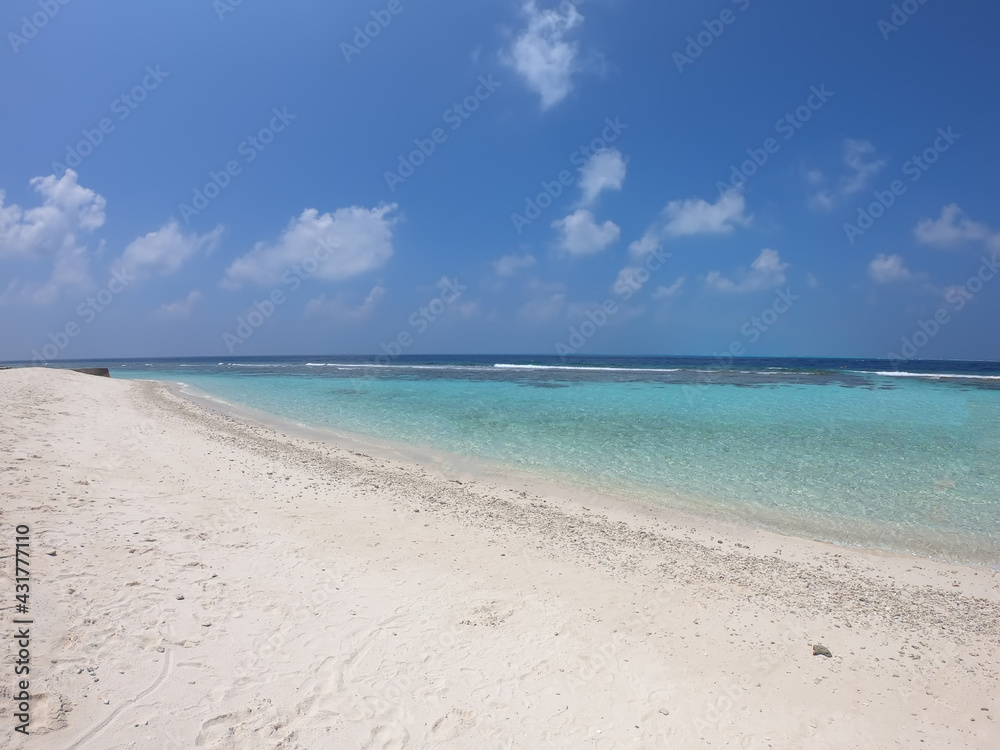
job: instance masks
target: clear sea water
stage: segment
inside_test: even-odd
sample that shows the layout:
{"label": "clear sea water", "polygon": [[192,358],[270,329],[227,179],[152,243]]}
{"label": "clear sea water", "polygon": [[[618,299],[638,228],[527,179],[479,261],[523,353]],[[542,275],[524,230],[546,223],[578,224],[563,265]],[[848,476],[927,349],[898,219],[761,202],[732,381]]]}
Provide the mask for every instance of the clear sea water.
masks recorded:
{"label": "clear sea water", "polygon": [[97,363],[109,366],[114,377],[176,380],[219,398],[306,423],[499,463],[599,490],[762,525],[776,530],[833,541],[996,565],[1000,559],[1000,363],[908,362],[904,372],[881,360],[742,359],[727,367],[714,358],[577,358],[488,356],[400,357],[387,366],[374,366],[364,357],[121,361]]}

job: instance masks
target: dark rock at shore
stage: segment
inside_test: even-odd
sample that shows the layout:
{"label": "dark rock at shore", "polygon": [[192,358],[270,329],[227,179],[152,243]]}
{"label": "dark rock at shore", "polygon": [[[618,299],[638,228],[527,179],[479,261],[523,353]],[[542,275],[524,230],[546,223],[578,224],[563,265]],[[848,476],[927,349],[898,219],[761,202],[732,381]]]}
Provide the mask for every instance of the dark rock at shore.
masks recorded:
{"label": "dark rock at shore", "polygon": [[73,368],[73,371],[85,374],[111,378],[109,369],[104,367],[99,367],[97,368]]}

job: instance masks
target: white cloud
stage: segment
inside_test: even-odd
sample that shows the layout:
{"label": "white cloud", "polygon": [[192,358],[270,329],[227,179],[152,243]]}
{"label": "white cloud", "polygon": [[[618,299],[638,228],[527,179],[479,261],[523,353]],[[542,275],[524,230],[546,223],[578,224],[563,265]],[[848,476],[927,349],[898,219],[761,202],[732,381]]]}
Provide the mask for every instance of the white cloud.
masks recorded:
{"label": "white cloud", "polygon": [[593,154],[580,170],[581,175],[579,181],[582,193],[581,206],[591,206],[603,190],[621,190],[626,174],[626,165],[622,154],[616,149],[604,149]]}
{"label": "white cloud", "polygon": [[566,41],[567,34],[582,24],[585,19],[571,3],[564,3],[565,14],[557,10],[540,10],[534,0],[530,0],[522,7],[528,21],[527,26],[517,37],[503,58],[524,80],[529,88],[541,96],[542,109],[548,109],[562,101],[573,89],[572,77],[579,68],[578,56],[580,47],[576,41]]}
{"label": "white cloud", "polygon": [[890,255],[879,253],[870,263],[868,267],[869,276],[877,283],[884,284],[909,280],[913,278],[913,274],[906,268],[902,257],[898,254]]}
{"label": "white cloud", "polygon": [[492,263],[495,272],[498,276],[507,277],[514,276],[519,270],[532,267],[536,264],[536,260],[534,256],[530,254],[521,255],[509,254]]}
{"label": "white cloud", "polygon": [[172,220],[158,230],[136,239],[127,246],[120,260],[120,266],[140,277],[153,274],[166,275],[174,273],[190,258],[200,252],[210,253],[216,248],[224,231],[221,226],[201,236],[195,233],[184,234],[176,220]]}
{"label": "white cloud", "polygon": [[584,209],[580,209],[562,219],[554,221],[551,226],[561,232],[560,243],[561,249],[572,256],[583,256],[599,253],[618,240],[620,236],[620,228],[609,220],[601,224],[597,224],[592,213]]}
{"label": "white cloud", "polygon": [[79,246],[79,234],[93,231],[102,226],[105,220],[105,199],[97,193],[78,184],[76,172],[69,168],[59,180],[54,175],[33,178],[29,183],[42,198],[42,205],[26,210],[15,204],[4,206],[5,193],[0,189],[0,257],[37,256],[44,254],[56,254],[63,251],[71,252]]}
{"label": "white cloud", "polygon": [[93,287],[89,272],[89,255],[84,247],[73,247],[66,250],[59,251],[56,255],[52,274],[46,282],[40,284],[16,279],[10,282],[0,297],[0,304],[25,303],[42,306],[55,302],[61,295],[64,289],[84,290]]}
{"label": "white cloud", "polygon": [[292,220],[274,244],[258,242],[250,252],[233,262],[227,270],[222,285],[235,289],[245,284],[266,285],[277,283],[285,273],[299,266],[305,275],[327,280],[343,280],[380,267],[393,255],[392,227],[396,219],[390,215],[397,207],[395,203],[371,209],[355,206],[320,215],[316,209],[307,209],[298,217]]}
{"label": "white cloud", "polygon": [[92,284],[89,274],[89,254],[81,236],[101,227],[105,220],[105,199],[97,193],[78,184],[76,172],[70,169],[59,180],[54,175],[33,178],[29,183],[43,200],[40,206],[26,210],[15,204],[4,205],[5,193],[0,189],[0,260],[24,259],[35,260],[49,256],[53,257],[53,272],[45,283],[27,282],[17,279],[10,282],[0,298],[1,303],[22,302],[40,305],[53,303],[65,288],[86,289]]}
{"label": "white cloud", "polygon": [[604,190],[621,190],[626,174],[626,165],[621,152],[616,149],[604,149],[593,154],[580,169],[581,207],[571,214],[552,223],[552,227],[560,231],[559,247],[562,251],[576,257],[592,255],[600,252],[620,239],[620,228],[610,220],[598,224],[593,214],[587,207],[592,206]]}
{"label": "white cloud", "polygon": [[730,191],[723,194],[716,203],[711,204],[701,199],[691,199],[670,202],[664,211],[665,220],[664,235],[674,237],[704,234],[730,234],[738,224],[744,226],[750,224],[751,218],[745,214],[745,200],[742,194],[736,191]]}
{"label": "white cloud", "polygon": [[627,265],[619,271],[615,281],[611,286],[612,291],[636,286],[636,274],[643,266]]}
{"label": "white cloud", "polygon": [[978,240],[984,240],[990,237],[991,233],[987,225],[965,218],[962,209],[955,203],[943,206],[939,220],[923,219],[919,221],[914,231],[915,236],[919,242],[940,247],[952,247],[965,241]]}
{"label": "white cloud", "polygon": [[384,298],[386,291],[382,286],[376,285],[371,290],[362,304],[358,307],[352,307],[347,303],[345,295],[341,294],[331,299],[327,299],[325,293],[311,300],[307,304],[305,308],[305,316],[312,316],[321,315],[343,320],[364,320],[370,316],[379,302]]}
{"label": "white cloud", "polygon": [[743,270],[739,275],[739,281],[734,281],[725,277],[718,271],[711,271],[706,277],[706,284],[719,292],[736,293],[752,292],[777,287],[785,282],[785,270],[789,267],[788,263],[782,262],[777,251],[770,249],[763,249],[760,254],[753,262],[749,271]]}
{"label": "white cloud", "polygon": [[721,195],[716,203],[712,204],[702,199],[685,199],[668,203],[655,223],[649,227],[641,238],[632,242],[629,247],[629,254],[633,261],[642,262],[651,253],[655,252],[666,239],[703,234],[729,234],[738,226],[748,226],[752,221],[752,217],[745,212],[745,197],[737,190],[731,190]]}
{"label": "white cloud", "polygon": [[870,180],[878,174],[888,161],[884,159],[867,159],[877,152],[871,141],[846,139],[843,148],[843,161],[852,172],[844,177],[841,186],[841,193],[846,196],[860,192],[868,186]]}
{"label": "white cloud", "polygon": [[190,317],[195,307],[203,298],[202,292],[194,290],[184,298],[171,303],[166,303],[160,306],[156,313],[156,316],[167,319],[184,319]]}
{"label": "white cloud", "polygon": [[648,229],[644,235],[638,240],[632,242],[629,246],[628,250],[629,254],[634,260],[641,261],[648,255],[657,250],[662,244],[663,226],[658,224]]}
{"label": "white cloud", "polygon": [[675,282],[669,286],[659,286],[651,295],[653,299],[658,300],[672,297],[679,293],[685,282],[685,277],[681,276],[675,280]]}
{"label": "white cloud", "polygon": [[[873,144],[868,140],[845,139],[843,144],[842,161],[849,171],[839,179],[836,188],[821,190],[812,196],[810,203],[813,207],[826,210],[832,209],[838,201],[864,190],[886,164],[888,160],[871,158],[877,153]],[[820,172],[814,170],[807,173],[807,182],[815,185],[825,180]]]}

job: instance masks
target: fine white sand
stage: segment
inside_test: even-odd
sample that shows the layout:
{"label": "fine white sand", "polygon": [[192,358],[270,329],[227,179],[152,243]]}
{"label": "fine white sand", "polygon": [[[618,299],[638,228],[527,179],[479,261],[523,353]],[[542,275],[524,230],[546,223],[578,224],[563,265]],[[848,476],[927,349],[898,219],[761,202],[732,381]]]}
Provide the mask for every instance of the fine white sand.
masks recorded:
{"label": "fine white sand", "polygon": [[[525,489],[515,478],[460,479],[434,465],[408,463],[191,404],[157,383],[111,380],[64,371],[0,370],[0,603],[5,637],[14,616],[13,539],[17,523],[31,527],[31,736],[13,733],[14,642],[6,636],[0,649],[0,746],[15,748],[796,748],[1000,748],[1000,576],[993,571],[801,540],[566,491]],[[817,642],[832,650],[832,658],[812,655]]]}

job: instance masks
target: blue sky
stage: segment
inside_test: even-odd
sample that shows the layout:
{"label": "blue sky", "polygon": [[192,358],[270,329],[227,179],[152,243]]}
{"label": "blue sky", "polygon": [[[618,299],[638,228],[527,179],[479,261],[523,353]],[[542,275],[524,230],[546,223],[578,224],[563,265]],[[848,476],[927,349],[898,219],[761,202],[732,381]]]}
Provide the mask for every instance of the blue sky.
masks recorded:
{"label": "blue sky", "polygon": [[106,2],[11,0],[0,12],[0,90],[7,109],[0,123],[0,356],[3,360],[204,355],[435,353],[720,354],[1000,359],[1000,284],[992,257],[1000,255],[996,178],[1000,50],[992,39],[1000,9],[980,3],[764,2],[757,0],[656,3],[630,0],[379,2]]}

